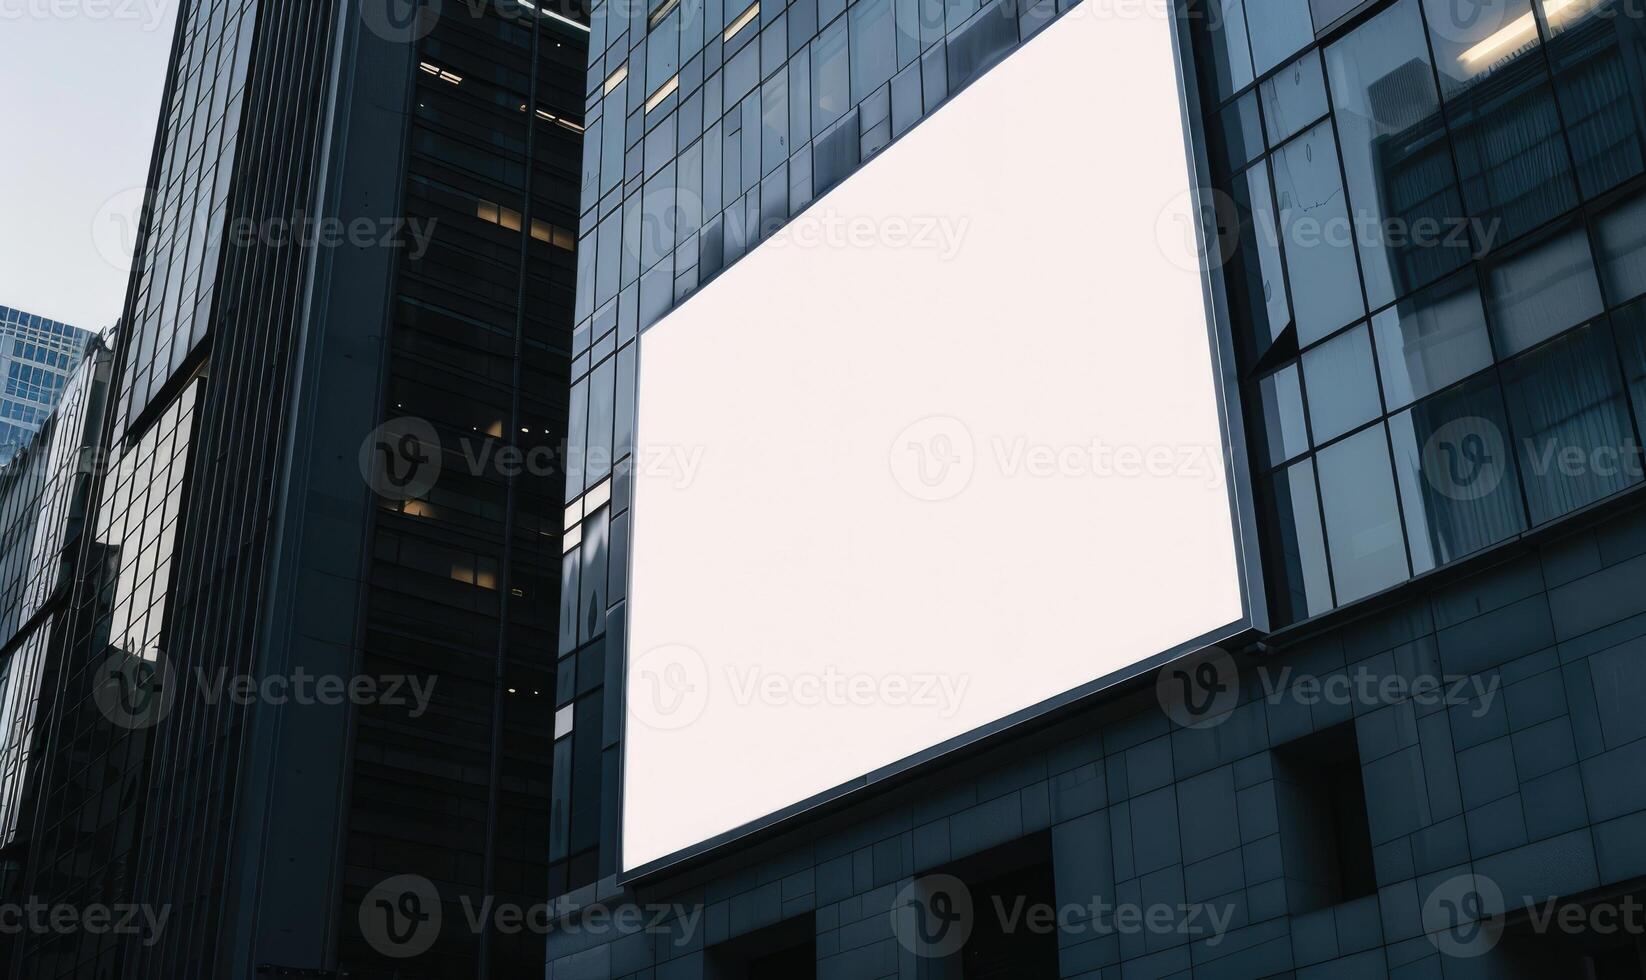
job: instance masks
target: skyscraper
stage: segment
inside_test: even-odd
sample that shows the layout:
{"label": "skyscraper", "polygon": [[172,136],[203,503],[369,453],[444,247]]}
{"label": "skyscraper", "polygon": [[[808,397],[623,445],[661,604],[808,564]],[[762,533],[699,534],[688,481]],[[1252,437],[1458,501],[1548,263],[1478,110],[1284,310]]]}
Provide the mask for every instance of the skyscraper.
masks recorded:
{"label": "skyscraper", "polygon": [[[578,692],[561,691],[554,862],[565,862],[566,921],[550,940],[550,977],[759,976],[914,976],[1281,975],[1298,972],[1642,975],[1640,935],[1528,926],[1528,906],[1607,914],[1640,891],[1640,846],[1623,841],[1646,807],[1641,731],[1623,705],[1641,685],[1643,331],[1646,134],[1640,11],[1609,2],[1180,2],[1171,4],[842,2],[597,4],[593,7],[570,437],[589,465],[571,473],[558,654]],[[1090,446],[1123,422],[1092,387],[1086,439],[1036,443],[1037,428],[991,431],[961,409],[979,388],[1004,392],[1015,408],[1055,403],[1066,360],[1131,362],[1152,388],[1134,398],[1136,414],[1182,412],[1186,391],[1155,381],[1161,357],[1128,335],[1160,333],[1182,295],[1153,290],[1154,311],[1106,275],[1138,255],[1196,252],[1232,434],[1222,450],[1262,576],[1248,631],[1160,670],[1158,693],[1095,666],[1143,626],[1202,612],[1204,565],[1225,561],[1216,537],[1155,539],[1185,570],[1157,582],[1178,612],[1111,606],[1149,567],[1110,539],[1102,562],[1047,565],[1048,545],[1081,538],[1089,513],[1052,506],[1049,489],[1092,477]],[[1095,679],[951,743],[942,724],[915,711],[882,729],[872,719],[929,664],[902,615],[953,662],[979,634],[1020,671]],[[1040,267],[1005,259],[959,283],[906,258],[915,218],[987,218],[989,193],[1074,224],[1019,241]],[[1097,214],[1084,205],[1127,155],[1157,162],[1160,136],[1124,112],[1173,89],[1195,187],[1157,200],[1148,174],[1131,174]],[[959,533],[879,492],[908,465],[908,493],[938,509],[966,506],[1017,460],[1025,483]],[[1130,78],[1014,90],[1081,42],[1091,62],[1126,64]],[[1050,308],[1070,248],[1115,295]],[[1103,45],[1167,10],[1172,59]],[[827,682],[868,646],[863,702],[831,710]],[[967,169],[1009,140],[1063,148],[988,171]],[[963,670],[1002,702],[1020,686],[996,664],[966,659]],[[979,192],[933,199],[949,174],[928,160],[933,139]],[[886,395],[937,387],[950,396],[882,419]],[[1096,610],[1088,632],[1045,639],[1069,606]],[[1095,134],[1110,155],[1080,156],[1046,130]],[[1084,336],[1049,338],[1062,320],[1114,337],[1095,358]],[[994,318],[996,335],[945,301],[952,289]],[[937,733],[924,753],[883,746],[913,729]],[[961,600],[943,607],[925,587],[949,575]],[[1010,909],[1043,908],[1056,926],[1029,928]],[[668,452],[703,449],[688,479]],[[1029,184],[1066,188],[1062,204],[1044,204]],[[607,928],[618,908],[648,924]],[[867,431],[880,473],[858,458]],[[994,367],[955,353],[971,343]]]}
{"label": "skyscraper", "polygon": [[[575,265],[576,183],[587,28],[579,9],[514,2],[433,5],[422,15],[396,2],[293,4],[200,0],[182,5],[116,365],[86,573],[71,598],[70,650],[54,664],[49,742],[21,892],[54,903],[155,910],[144,930],[23,930],[14,976],[411,975],[373,943],[371,888],[392,870],[437,879],[451,898],[448,920],[463,921],[456,896],[498,895],[519,906],[544,901],[552,710],[552,631],[562,518],[561,465]],[[450,929],[415,975],[511,976],[542,969],[543,935]],[[411,493],[378,477],[385,432],[408,426],[423,439],[412,450],[442,471]]]}
{"label": "skyscraper", "polygon": [[0,394],[0,464],[4,464],[33,437],[60,398],[70,375],[78,365],[92,337],[90,331],[0,305],[0,378],[4,379],[4,390]]}
{"label": "skyscraper", "polygon": [[[70,372],[57,403],[31,441],[0,469],[0,600],[0,897],[7,905],[24,903],[23,873],[31,847],[32,807],[47,743],[41,703],[51,700],[51,672],[68,648],[69,599],[81,570],[80,559],[89,512],[89,487],[96,470],[113,352],[99,339]],[[12,953],[15,933],[0,937],[6,955]]]}

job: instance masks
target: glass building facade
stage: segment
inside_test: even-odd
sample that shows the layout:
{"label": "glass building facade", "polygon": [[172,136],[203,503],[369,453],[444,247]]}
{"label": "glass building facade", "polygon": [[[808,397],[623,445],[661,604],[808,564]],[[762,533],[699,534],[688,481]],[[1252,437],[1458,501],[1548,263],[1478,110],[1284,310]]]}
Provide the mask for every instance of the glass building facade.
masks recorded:
{"label": "glass building facade", "polygon": [[[721,0],[604,3],[591,18],[559,641],[556,761],[550,858],[572,922],[595,909],[676,899],[702,915],[623,937],[560,933],[549,940],[550,977],[761,976],[750,964],[782,961],[791,976],[1427,976],[1642,975],[1638,942],[1537,936],[1512,921],[1494,948],[1462,953],[1434,939],[1441,883],[1479,873],[1510,894],[1592,903],[1595,890],[1638,894],[1641,849],[1623,842],[1646,808],[1639,730],[1617,695],[1637,690],[1646,582],[1639,531],[1646,362],[1646,23],[1633,5],[1592,0],[1193,0],[1160,6],[1025,0]],[[1240,706],[1206,732],[1175,725],[1148,696],[1120,692],[1081,715],[670,871],[626,882],[617,873],[625,603],[638,335],[1058,16],[1146,16],[1169,5],[1178,19],[1192,133],[1208,164],[1204,236],[1226,338],[1235,349],[1273,633],[1262,646],[1238,651]],[[1211,940],[1180,929],[1132,932],[1061,917],[1047,948],[1028,935],[974,934],[970,950],[943,957],[906,942],[886,913],[938,875],[960,878],[976,903],[1009,894],[1055,903],[1228,907],[1232,923]],[[1508,699],[1322,701],[1287,680],[1433,677],[1509,688]]]}
{"label": "glass building facade", "polygon": [[[552,656],[564,495],[561,463],[570,355],[587,18],[574,4],[446,3],[443,15],[401,22],[390,3],[191,0],[180,9],[144,218],[111,383],[108,425],[90,487],[95,529],[77,548],[85,569],[65,598],[64,652],[46,660],[45,757],[29,812],[34,837],[14,876],[19,893],[73,906],[126,903],[170,911],[160,932],[24,931],[5,967],[13,977],[302,975],[371,977],[518,976],[542,970],[542,932],[449,928],[410,972],[373,933],[374,885],[410,873],[434,882],[452,924],[485,895],[521,908],[545,902],[555,674]],[[359,460],[380,424],[414,417],[436,435],[444,474],[416,500],[378,496]],[[428,701],[226,697],[212,678],[283,679],[370,677],[427,691]],[[110,706],[126,694],[157,711],[138,719]],[[532,458],[527,468],[482,465],[503,452]]]}
{"label": "glass building facade", "polygon": [[0,391],[0,466],[5,463],[31,440],[63,394],[67,382],[80,363],[93,337],[90,331],[0,305],[0,374],[4,387]]}

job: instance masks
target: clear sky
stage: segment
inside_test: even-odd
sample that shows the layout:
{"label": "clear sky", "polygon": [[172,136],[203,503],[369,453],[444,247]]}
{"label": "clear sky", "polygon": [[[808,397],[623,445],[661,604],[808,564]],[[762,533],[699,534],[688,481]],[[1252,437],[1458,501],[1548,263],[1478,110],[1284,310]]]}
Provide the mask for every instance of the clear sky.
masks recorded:
{"label": "clear sky", "polygon": [[0,283],[0,303],[98,331],[119,317],[129,272],[133,219],[147,175],[178,0],[0,0]]}

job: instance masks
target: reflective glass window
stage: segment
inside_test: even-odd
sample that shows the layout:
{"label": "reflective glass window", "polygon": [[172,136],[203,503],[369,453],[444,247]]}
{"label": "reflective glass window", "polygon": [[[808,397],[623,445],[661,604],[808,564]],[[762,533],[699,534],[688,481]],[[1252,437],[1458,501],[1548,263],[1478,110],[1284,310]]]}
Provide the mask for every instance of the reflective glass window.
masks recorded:
{"label": "reflective glass window", "polygon": [[1642,124],[1646,117],[1646,33],[1642,29],[1638,4],[1585,0],[1542,0],[1542,9],[1550,34],[1548,53],[1554,71],[1555,87],[1575,160],[1580,187],[1585,196],[1593,196],[1641,172],[1646,165],[1642,155]]}
{"label": "reflective glass window", "polygon": [[1379,307],[1467,263],[1472,251],[1452,159],[1448,151],[1417,0],[1402,0],[1327,49],[1327,65],[1369,302]]}
{"label": "reflective glass window", "polygon": [[1378,424],[1323,450],[1316,456],[1331,565],[1338,603],[1347,603],[1382,590],[1408,578],[1409,572],[1385,428]]}
{"label": "reflective glass window", "polygon": [[1618,305],[1646,292],[1646,194],[1641,194],[1613,206],[1596,219],[1596,244],[1599,250],[1598,265],[1607,305]]}
{"label": "reflective glass window", "polygon": [[1330,610],[1333,606],[1326,552],[1312,460],[1305,459],[1268,479],[1265,485],[1268,519],[1262,523],[1268,536],[1271,591],[1280,617],[1289,623]]}
{"label": "reflective glass window", "polygon": [[1500,358],[1526,349],[1574,325],[1598,314],[1603,308],[1587,235],[1581,226],[1573,226],[1495,263],[1489,271],[1489,306]]}
{"label": "reflective glass window", "polygon": [[1308,0],[1247,0],[1247,17],[1254,69],[1258,76],[1268,73],[1314,40],[1314,28]]}
{"label": "reflective glass window", "polygon": [[1234,217],[1238,224],[1238,242],[1226,278],[1235,312],[1257,355],[1261,355],[1291,322],[1267,161],[1260,161],[1242,176],[1235,179],[1232,190]]}
{"label": "reflective glass window", "polygon": [[1588,325],[1515,360],[1505,367],[1505,384],[1516,449],[1533,523],[1544,523],[1607,496],[1641,479],[1637,456],[1630,451],[1634,434],[1622,390],[1621,375],[1610,334],[1603,322]]}
{"label": "reflective glass window", "polygon": [[1267,463],[1272,467],[1306,452],[1309,446],[1302,400],[1302,392],[1297,367],[1295,363],[1261,380],[1258,384],[1259,401],[1263,417],[1263,427],[1267,437]]}
{"label": "reflective glass window", "polygon": [[1378,416],[1381,408],[1369,332],[1362,324],[1308,351],[1303,355],[1302,363],[1309,403],[1309,414],[1314,440],[1317,444],[1329,441]]}
{"label": "reflective glass window", "polygon": [[1265,124],[1270,145],[1279,144],[1326,114],[1328,107],[1324,78],[1318,52],[1310,51],[1264,82],[1261,88]]}
{"label": "reflective glass window", "polygon": [[1425,401],[1391,418],[1389,426],[1414,572],[1424,572],[1497,543],[1525,529],[1514,455],[1508,449],[1502,394],[1494,378],[1487,375]]}
{"label": "reflective glass window", "polygon": [[812,67],[811,91],[812,95],[812,131],[819,132],[841,117],[850,106],[850,77],[848,60],[847,27],[845,20],[838,20],[820,35],[811,47]]}
{"label": "reflective glass window", "polygon": [[1330,123],[1324,122],[1284,146],[1273,157],[1275,185],[1287,268],[1300,344],[1312,343],[1365,314],[1353,244],[1354,236],[1345,203],[1335,144]]}
{"label": "reflective glass window", "polygon": [[1394,409],[1426,396],[1490,365],[1493,357],[1483,306],[1474,274],[1467,271],[1416,294],[1374,316],[1372,323],[1384,394],[1389,407]]}
{"label": "reflective glass window", "polygon": [[851,99],[854,104],[862,101],[890,79],[896,67],[896,41],[891,0],[860,0],[850,8],[851,62]]}

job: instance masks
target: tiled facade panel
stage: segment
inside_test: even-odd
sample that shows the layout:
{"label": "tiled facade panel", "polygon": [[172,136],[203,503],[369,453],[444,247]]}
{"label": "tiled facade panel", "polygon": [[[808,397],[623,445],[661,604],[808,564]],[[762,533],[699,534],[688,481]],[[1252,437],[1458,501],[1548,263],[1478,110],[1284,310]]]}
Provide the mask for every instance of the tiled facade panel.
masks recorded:
{"label": "tiled facade panel", "polygon": [[[1581,976],[1553,937],[1508,935],[1481,956],[1451,955],[1425,933],[1424,903],[1455,875],[1472,872],[1494,882],[1511,904],[1581,894],[1646,875],[1646,728],[1637,707],[1646,693],[1646,510],[1636,509],[1355,621],[1243,661],[1241,702],[1221,725],[1201,730],[1175,726],[1143,690],[1109,711],[1119,719],[1071,718],[1033,752],[1011,744],[975,761],[932,773],[880,805],[866,801],[849,814],[850,828],[818,834],[801,827],[752,861],[734,856],[706,868],[701,882],[683,888],[661,881],[638,892],[574,893],[574,913],[549,937],[549,980],[623,977],[686,980],[713,977],[713,949],[752,931],[796,916],[815,915],[817,976],[843,979],[948,976],[898,942],[890,913],[896,895],[919,876],[1028,835],[1049,833],[1058,905],[1198,906],[1228,917],[1226,930],[1212,933],[1099,930],[1074,913],[1057,937],[1061,977],[1523,977]],[[1344,723],[1353,723],[1375,876],[1364,897],[1308,909],[1308,843],[1293,814],[1284,762],[1290,745]],[[1456,698],[1315,700],[1304,679],[1442,677]],[[588,909],[618,910],[626,903],[683,910],[624,929]]]}

